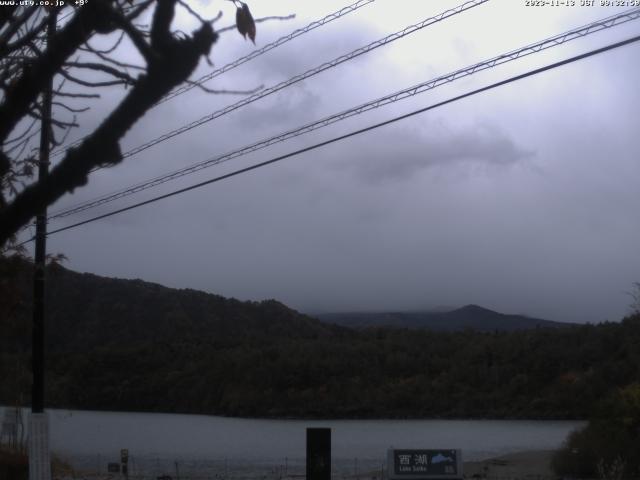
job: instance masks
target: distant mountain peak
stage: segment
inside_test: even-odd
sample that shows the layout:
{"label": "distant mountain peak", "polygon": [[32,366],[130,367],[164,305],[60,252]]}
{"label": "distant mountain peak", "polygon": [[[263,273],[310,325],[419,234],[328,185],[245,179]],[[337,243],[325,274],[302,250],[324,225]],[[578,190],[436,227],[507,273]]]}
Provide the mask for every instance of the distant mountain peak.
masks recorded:
{"label": "distant mountain peak", "polygon": [[317,315],[318,318],[327,322],[354,328],[387,327],[417,329],[427,329],[437,331],[456,331],[468,329],[485,332],[523,330],[544,327],[556,328],[570,326],[571,324],[558,322],[518,315],[506,314],[491,310],[476,304],[469,304],[462,307],[448,311],[396,312],[358,313],[340,313]]}
{"label": "distant mountain peak", "polygon": [[485,313],[498,314],[498,312],[491,310],[476,304],[469,304],[454,310],[451,312],[457,312],[478,313]]}

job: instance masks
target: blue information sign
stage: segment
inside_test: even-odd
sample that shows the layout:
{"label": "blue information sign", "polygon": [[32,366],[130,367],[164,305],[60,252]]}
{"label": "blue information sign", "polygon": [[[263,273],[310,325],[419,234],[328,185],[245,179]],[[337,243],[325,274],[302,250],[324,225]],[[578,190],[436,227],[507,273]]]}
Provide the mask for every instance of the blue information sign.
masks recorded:
{"label": "blue information sign", "polygon": [[439,479],[451,479],[462,478],[462,469],[461,454],[459,450],[453,449],[399,449],[397,450],[389,450],[388,456],[389,466],[388,473],[389,479],[395,480],[410,479],[426,479],[430,478]]}

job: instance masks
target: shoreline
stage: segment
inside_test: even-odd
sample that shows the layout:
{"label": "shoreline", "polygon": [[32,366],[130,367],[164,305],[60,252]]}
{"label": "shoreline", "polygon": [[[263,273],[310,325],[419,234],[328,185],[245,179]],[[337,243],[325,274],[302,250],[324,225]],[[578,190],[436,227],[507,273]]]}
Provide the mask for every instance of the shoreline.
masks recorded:
{"label": "shoreline", "polygon": [[[318,416],[296,416],[264,415],[244,416],[232,414],[188,411],[120,410],[79,408],[62,406],[45,407],[45,411],[118,414],[139,414],[180,415],[214,417],[228,419],[278,421],[307,421],[311,422],[340,421],[441,421],[530,421],[535,422],[539,421],[548,422],[587,422],[589,418],[550,415],[546,416],[490,416],[450,416],[446,415],[422,416],[401,415],[395,416],[362,416],[354,415],[346,417]],[[28,413],[31,408],[29,404],[17,407]],[[0,403],[0,411],[9,408],[13,408],[16,406],[10,406]]]}
{"label": "shoreline", "polygon": [[499,477],[503,478],[546,477],[556,477],[550,465],[555,450],[532,450],[528,451],[515,452],[497,457],[489,458],[484,460],[464,462],[463,473],[466,478],[494,478]]}
{"label": "shoreline", "polygon": [[[526,451],[520,451],[481,460],[464,461],[463,466],[463,478],[468,479],[550,479],[556,477],[550,466],[551,459],[556,450],[530,450]],[[54,454],[52,458],[52,471],[57,478],[71,478],[78,474],[99,474],[94,470],[79,469],[70,462]],[[305,477],[303,471],[287,474],[278,469],[274,469],[268,474],[256,471],[253,475],[247,476],[245,471],[241,476],[245,479],[252,478],[259,479],[286,480]],[[344,473],[332,476],[346,480],[382,480],[386,477],[381,470],[367,470],[350,475]],[[23,451],[11,464],[16,462],[26,465],[26,455]],[[227,478],[234,479],[234,474]],[[6,457],[5,464],[10,457]]]}

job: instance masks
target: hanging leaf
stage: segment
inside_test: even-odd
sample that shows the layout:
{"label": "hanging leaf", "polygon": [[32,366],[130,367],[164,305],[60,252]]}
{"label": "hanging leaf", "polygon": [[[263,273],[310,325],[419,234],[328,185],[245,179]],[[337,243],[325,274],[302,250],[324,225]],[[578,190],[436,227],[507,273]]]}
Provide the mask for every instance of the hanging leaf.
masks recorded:
{"label": "hanging leaf", "polygon": [[241,3],[241,6],[237,8],[236,15],[236,25],[239,32],[244,38],[248,35],[252,42],[255,44],[256,28],[254,20],[246,3]]}

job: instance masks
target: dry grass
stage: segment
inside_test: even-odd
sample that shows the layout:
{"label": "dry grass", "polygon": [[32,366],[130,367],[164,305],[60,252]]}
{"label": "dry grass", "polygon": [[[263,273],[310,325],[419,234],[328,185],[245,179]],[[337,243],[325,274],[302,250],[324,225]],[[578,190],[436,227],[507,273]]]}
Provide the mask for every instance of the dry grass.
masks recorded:
{"label": "dry grass", "polygon": [[[28,455],[26,451],[11,449],[4,446],[0,446],[0,480],[28,480]],[[58,478],[72,476],[76,473],[69,463],[52,454],[51,463],[51,470],[53,478]]]}
{"label": "dry grass", "polygon": [[4,447],[0,447],[0,478],[4,479],[19,480],[27,480],[28,476],[28,457],[26,452],[13,450]]}

